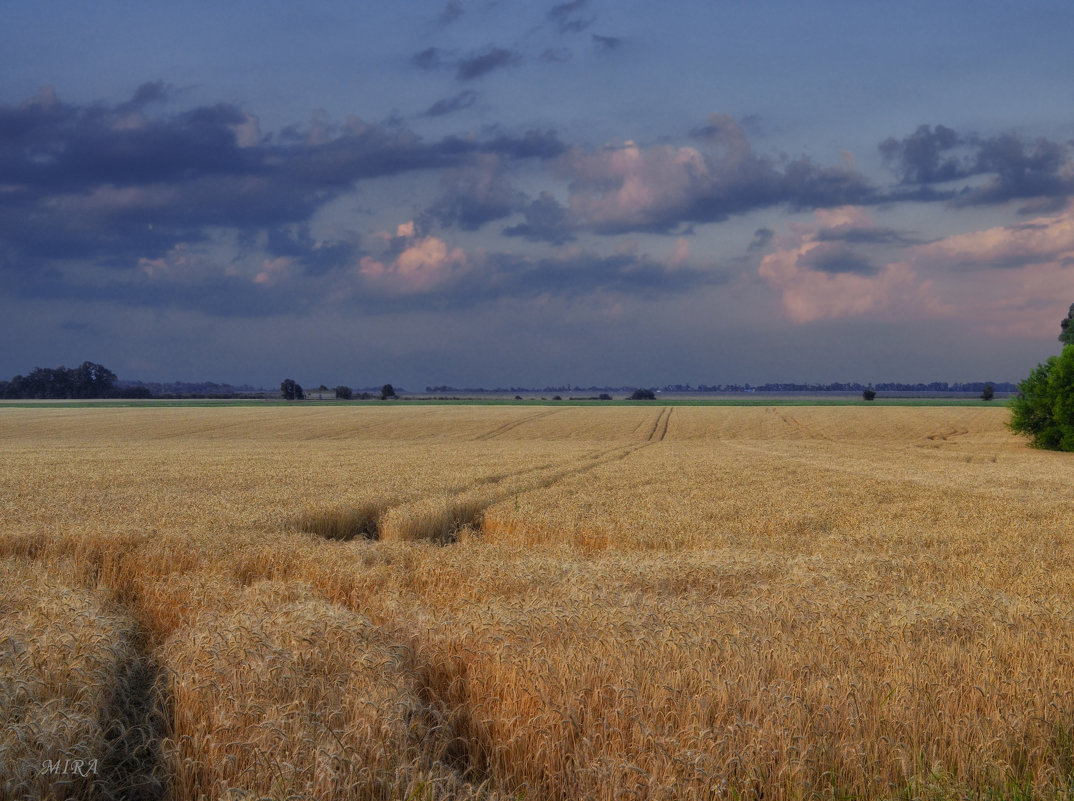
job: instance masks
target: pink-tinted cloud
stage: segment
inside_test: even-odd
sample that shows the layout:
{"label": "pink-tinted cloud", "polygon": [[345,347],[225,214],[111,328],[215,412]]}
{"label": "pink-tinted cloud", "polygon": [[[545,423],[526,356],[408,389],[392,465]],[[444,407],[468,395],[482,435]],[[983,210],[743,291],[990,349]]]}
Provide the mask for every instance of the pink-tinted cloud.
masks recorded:
{"label": "pink-tinted cloud", "polygon": [[1074,294],[1074,206],[1069,206],[1058,214],[1038,217],[1012,226],[1002,226],[950,237],[915,248],[915,259],[922,267],[944,273],[943,283],[951,302],[959,311],[958,315],[986,333],[1028,337],[1047,336],[1055,327]]}
{"label": "pink-tinted cloud", "polygon": [[997,336],[1046,336],[1074,292],[1074,207],[1054,216],[1040,217],[1018,224],[956,235],[923,245],[887,241],[900,249],[882,251],[890,257],[878,265],[852,243],[884,241],[869,215],[859,208],[850,207],[816,212],[817,226],[793,226],[790,235],[777,240],[777,248],[763,258],[758,273],[780,296],[788,317],[797,323],[871,315],[891,319],[947,318],[961,321],[974,330]]}
{"label": "pink-tinted cloud", "polygon": [[964,263],[972,265],[1003,267],[1020,266],[1033,263],[1040,264],[1074,256],[1074,207],[1068,207],[1058,215],[1038,217],[1015,225],[998,227],[949,237],[921,248],[922,255],[954,263]]}
{"label": "pink-tinted cloud", "polygon": [[832,271],[823,269],[820,265],[834,261],[828,244],[817,241],[815,232],[800,232],[788,239],[781,240],[776,250],[764,257],[759,268],[759,275],[779,292],[788,317],[795,322],[806,323],[818,320],[861,316],[867,314],[883,317],[919,316],[923,311],[935,310],[938,304],[932,293],[930,282],[921,280],[909,263],[891,263],[869,275],[859,271]]}
{"label": "pink-tinted cloud", "polygon": [[566,157],[567,168],[574,181],[570,198],[570,211],[575,218],[597,228],[618,227],[646,227],[665,214],[676,216],[688,205],[695,186],[711,182],[710,168],[696,148],[664,146],[644,150],[629,140],[621,147],[587,153],[576,150]]}
{"label": "pink-tinted cloud", "polygon": [[374,285],[390,292],[403,294],[427,291],[443,284],[466,268],[468,261],[465,253],[459,248],[449,249],[444,240],[434,236],[421,236],[416,234],[413,221],[399,225],[394,239],[385,233],[380,235],[380,239],[398,242],[402,248],[395,256],[382,256],[380,260],[365,256],[360,260],[359,273]]}
{"label": "pink-tinted cloud", "polygon": [[574,224],[607,233],[629,230],[669,230],[683,222],[715,222],[760,207],[786,203],[794,206],[829,207],[863,201],[873,193],[864,178],[848,162],[838,167],[823,168],[804,158],[778,163],[754,152],[742,127],[726,115],[711,115],[707,126],[696,132],[698,147],[662,145],[644,148],[631,141],[593,151],[576,148],[559,159],[558,172],[570,181],[569,211]]}

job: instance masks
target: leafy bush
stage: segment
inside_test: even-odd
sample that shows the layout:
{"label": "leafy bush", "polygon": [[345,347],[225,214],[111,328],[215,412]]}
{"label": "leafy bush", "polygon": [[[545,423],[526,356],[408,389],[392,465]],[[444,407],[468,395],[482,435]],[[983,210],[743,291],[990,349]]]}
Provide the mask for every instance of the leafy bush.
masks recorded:
{"label": "leafy bush", "polygon": [[655,392],[650,389],[636,389],[630,397],[629,400],[655,400]]}
{"label": "leafy bush", "polygon": [[866,389],[862,391],[862,396],[865,401],[873,401],[876,396],[876,391],[871,389]]}
{"label": "leafy bush", "polygon": [[989,401],[993,400],[994,396],[994,386],[990,383],[986,383],[982,390],[981,395],[981,399],[985,401]]}
{"label": "leafy bush", "polygon": [[352,389],[344,385],[340,385],[335,388],[335,399],[348,400],[352,399],[353,395]]}
{"label": "leafy bush", "polygon": [[1067,345],[1060,356],[1054,356],[1036,367],[1027,379],[1020,383],[1018,395],[1011,401],[1011,418],[1009,425],[1013,431],[1029,436],[1034,447],[1074,452],[1074,345]]}

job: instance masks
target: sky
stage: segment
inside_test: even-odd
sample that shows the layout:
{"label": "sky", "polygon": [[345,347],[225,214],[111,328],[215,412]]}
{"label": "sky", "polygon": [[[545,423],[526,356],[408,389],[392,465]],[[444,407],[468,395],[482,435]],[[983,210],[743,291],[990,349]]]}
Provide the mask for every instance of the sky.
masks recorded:
{"label": "sky", "polygon": [[288,376],[307,386],[607,386],[854,381],[1017,381],[1058,349],[1059,323],[1074,300],[1074,53],[1074,5],[1067,2],[711,2],[444,0],[389,2],[99,2],[69,4],[0,0],[0,311],[6,323],[0,377],[89,360],[106,365],[122,379],[212,381],[272,387]]}

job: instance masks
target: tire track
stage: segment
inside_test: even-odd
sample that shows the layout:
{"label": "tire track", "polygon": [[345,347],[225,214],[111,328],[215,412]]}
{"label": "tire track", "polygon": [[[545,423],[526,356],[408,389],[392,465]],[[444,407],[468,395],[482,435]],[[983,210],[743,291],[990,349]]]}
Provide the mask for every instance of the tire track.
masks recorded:
{"label": "tire track", "polygon": [[[132,638],[136,657],[123,667],[122,689],[117,695],[108,714],[107,735],[111,750],[101,759],[101,783],[95,788],[103,798],[126,799],[141,801],[160,801],[168,797],[167,772],[162,744],[168,729],[169,714],[166,699],[162,696],[161,668],[154,658],[148,636],[137,627]],[[134,610],[125,605],[126,610],[134,619]]]}
{"label": "tire track", "polygon": [[667,414],[664,419],[662,429],[659,436],[659,441],[663,441],[667,435],[671,417],[674,408],[668,407]]}
{"label": "tire track", "polygon": [[805,435],[807,439],[817,439],[832,442],[832,438],[817,428],[806,425],[792,413],[780,413],[780,418],[787,426],[792,428]]}
{"label": "tire track", "polygon": [[[448,504],[467,503],[475,510],[474,519],[479,520],[485,509],[512,497],[550,487],[564,480],[587,473],[610,463],[623,460],[661,441],[667,436],[672,412],[671,407],[664,407],[658,413],[647,438],[643,441],[616,445],[587,456],[583,463],[568,467],[561,464],[548,463],[478,478],[468,484],[452,487],[440,492],[414,497],[393,499],[382,504],[376,525],[378,532],[367,539],[379,539],[379,519],[392,510],[422,503],[442,496]],[[486,439],[504,434],[525,423],[551,415],[561,410],[553,409],[501,425],[477,439]],[[295,527],[309,531],[299,523]]]}
{"label": "tire track", "polygon": [[671,413],[671,407],[664,407],[659,413],[647,438],[647,442],[653,442],[662,441],[666,435]]}
{"label": "tire track", "polygon": [[967,435],[969,432],[967,428],[950,427],[950,430],[945,432],[926,435],[926,439],[935,442],[939,441],[946,442],[953,438]]}
{"label": "tire track", "polygon": [[543,464],[486,476],[482,476],[467,484],[462,484],[448,489],[448,493],[459,494],[477,489],[483,486],[497,484],[509,479],[521,477],[526,475],[553,468],[558,465],[553,462],[547,462]]}
{"label": "tire track", "polygon": [[535,413],[517,420],[510,421],[474,438],[474,441],[482,441],[497,438],[522,425],[557,413],[562,410],[557,409],[553,409]]}

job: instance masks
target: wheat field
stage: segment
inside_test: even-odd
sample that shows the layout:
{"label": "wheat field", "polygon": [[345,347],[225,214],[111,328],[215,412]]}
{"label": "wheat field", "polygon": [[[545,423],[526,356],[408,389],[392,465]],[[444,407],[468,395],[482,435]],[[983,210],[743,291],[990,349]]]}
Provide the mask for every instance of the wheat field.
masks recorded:
{"label": "wheat field", "polygon": [[229,408],[0,408],[0,793],[4,798],[345,799],[904,799],[1074,798],[1074,458],[1031,449],[1007,432],[1003,407],[545,407],[348,405],[307,407],[297,405]]}

